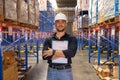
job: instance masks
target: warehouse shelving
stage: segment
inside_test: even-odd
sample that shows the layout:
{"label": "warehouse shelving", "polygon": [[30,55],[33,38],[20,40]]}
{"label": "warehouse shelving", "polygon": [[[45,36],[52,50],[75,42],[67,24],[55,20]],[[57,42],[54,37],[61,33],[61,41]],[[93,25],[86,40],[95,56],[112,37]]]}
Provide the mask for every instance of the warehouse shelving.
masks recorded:
{"label": "warehouse shelving", "polygon": [[52,34],[54,27],[54,17],[56,13],[55,12],[52,8],[51,4],[48,0],[47,3],[47,11],[40,11],[40,17],[39,15],[40,24],[38,28],[39,31],[41,36],[40,37],[39,41],[40,40],[41,47],[42,46],[45,39],[47,37]]}
{"label": "warehouse shelving", "polygon": [[[0,44],[1,48],[0,49],[2,50],[1,53],[1,58],[0,56],[1,62],[1,66],[0,64],[1,68],[0,69],[4,69],[1,67],[3,66],[2,61],[2,56],[4,51],[10,50],[14,50],[16,52],[17,49],[17,53],[16,53],[20,59],[21,57],[21,52],[20,54],[21,48],[22,47],[20,46],[25,45],[25,55],[24,58],[25,56],[24,60],[25,58],[25,63],[23,63],[20,61],[16,59],[18,62],[18,63],[23,64],[20,66],[22,66],[26,69],[24,69],[26,73],[29,69],[28,62],[28,56],[29,58],[28,54],[29,56],[28,52],[29,54],[28,46],[28,42],[27,38],[29,37],[27,32],[26,34],[25,32],[25,35],[23,35],[21,34],[21,30],[22,29],[18,28],[22,26],[16,26],[12,24],[9,24],[5,22],[1,22],[2,31],[1,32],[1,40],[2,38],[1,42],[1,46]],[[36,39],[36,44],[35,42],[36,48],[36,57],[35,55],[37,64],[39,60],[37,59],[39,59],[38,54],[38,50],[39,52],[38,48],[39,44],[38,46],[38,39]],[[7,30],[10,25],[13,29],[13,30],[12,34],[14,34],[14,35],[10,35],[9,37],[8,32]],[[3,75],[2,71],[3,72],[2,70],[0,76],[4,76]],[[31,38],[34,39],[34,38],[35,37]]]}

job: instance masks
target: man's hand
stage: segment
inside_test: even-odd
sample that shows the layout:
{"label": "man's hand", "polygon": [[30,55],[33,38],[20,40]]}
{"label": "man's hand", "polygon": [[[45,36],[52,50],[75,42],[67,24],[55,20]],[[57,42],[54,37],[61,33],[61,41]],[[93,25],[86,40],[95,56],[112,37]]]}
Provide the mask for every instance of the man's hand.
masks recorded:
{"label": "man's hand", "polygon": [[43,53],[43,55],[41,55],[45,58],[52,55],[53,50],[50,48],[47,49],[49,50],[44,50]]}
{"label": "man's hand", "polygon": [[54,60],[61,57],[54,55],[53,55],[52,60]]}

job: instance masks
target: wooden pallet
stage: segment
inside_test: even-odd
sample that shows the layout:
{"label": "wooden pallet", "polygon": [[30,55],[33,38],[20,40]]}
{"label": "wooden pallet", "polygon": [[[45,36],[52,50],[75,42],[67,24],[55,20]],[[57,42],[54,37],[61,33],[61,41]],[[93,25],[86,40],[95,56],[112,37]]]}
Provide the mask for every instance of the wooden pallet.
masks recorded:
{"label": "wooden pallet", "polygon": [[0,21],[4,21],[4,16],[0,15]]}
{"label": "wooden pallet", "polygon": [[[29,73],[25,71],[25,68],[21,68],[21,70],[18,70],[18,80],[24,80],[25,78],[28,74]],[[30,70],[32,66],[30,65],[29,64],[28,71]]]}
{"label": "wooden pallet", "polygon": [[115,17],[108,19],[103,22],[105,26],[107,24],[112,24],[116,23],[120,21],[120,16],[116,16],[118,17]]}
{"label": "wooden pallet", "polygon": [[4,22],[11,25],[17,26],[18,24],[18,22],[14,20],[6,19],[4,19]]}
{"label": "wooden pallet", "polygon": [[25,23],[19,23],[19,26],[21,26],[25,28],[36,29],[34,30],[38,29],[38,27],[34,25]]}

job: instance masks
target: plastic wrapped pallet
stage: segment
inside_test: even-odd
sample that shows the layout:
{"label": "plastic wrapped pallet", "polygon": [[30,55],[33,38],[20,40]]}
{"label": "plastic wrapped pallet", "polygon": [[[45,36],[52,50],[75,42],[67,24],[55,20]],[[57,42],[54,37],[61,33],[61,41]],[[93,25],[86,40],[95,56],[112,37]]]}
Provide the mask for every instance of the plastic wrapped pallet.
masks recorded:
{"label": "plastic wrapped pallet", "polygon": [[5,0],[5,19],[9,19],[12,20],[17,21],[17,0]]}
{"label": "plastic wrapped pallet", "polygon": [[98,0],[98,23],[100,23],[104,21],[103,19],[104,15],[104,0]]}
{"label": "plastic wrapped pallet", "polygon": [[79,15],[78,14],[78,6],[75,6],[75,16]]}
{"label": "plastic wrapped pallet", "polygon": [[78,29],[82,28],[82,16],[78,16],[78,18],[77,25]]}
{"label": "plastic wrapped pallet", "polygon": [[92,19],[92,0],[89,0],[89,7],[88,11],[89,17],[89,25],[92,25],[92,21],[91,23]]}
{"label": "plastic wrapped pallet", "polygon": [[83,28],[88,28],[88,15],[84,15],[83,18]]}
{"label": "plastic wrapped pallet", "polygon": [[82,6],[81,3],[82,5],[82,0],[77,0],[77,5],[78,11],[79,13],[82,8]]}
{"label": "plastic wrapped pallet", "polygon": [[3,8],[3,0],[0,0],[0,21],[3,21],[4,19]]}
{"label": "plastic wrapped pallet", "polygon": [[24,2],[26,1],[22,0],[18,0],[18,21],[22,23],[28,23],[28,4]]}
{"label": "plastic wrapped pallet", "polygon": [[88,10],[89,2],[89,0],[82,0],[82,10],[84,11]]}
{"label": "plastic wrapped pallet", "polygon": [[35,1],[35,26],[39,26],[39,5],[38,1]]}
{"label": "plastic wrapped pallet", "polygon": [[97,6],[98,0],[93,0],[92,3],[92,24],[96,24],[97,23],[97,19],[96,18],[98,17],[96,17],[98,13],[97,11],[99,11],[97,9],[99,8]]}
{"label": "plastic wrapped pallet", "polygon": [[78,30],[77,25],[77,19],[75,17],[75,21],[74,19],[72,30],[73,32]]}
{"label": "plastic wrapped pallet", "polygon": [[35,25],[35,0],[28,0],[29,10],[29,24]]}
{"label": "plastic wrapped pallet", "polygon": [[118,13],[118,8],[117,10],[118,6],[118,0],[113,0],[107,1],[109,0],[104,0],[104,20],[105,20],[115,17]]}

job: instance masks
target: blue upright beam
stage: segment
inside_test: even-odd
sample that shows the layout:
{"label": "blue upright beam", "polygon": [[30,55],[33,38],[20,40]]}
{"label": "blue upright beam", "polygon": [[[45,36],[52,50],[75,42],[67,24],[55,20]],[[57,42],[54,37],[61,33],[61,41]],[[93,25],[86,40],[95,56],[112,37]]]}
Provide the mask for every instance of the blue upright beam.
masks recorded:
{"label": "blue upright beam", "polygon": [[39,63],[39,40],[37,38],[37,43],[36,41],[37,45],[36,49],[37,53],[36,51],[37,55],[37,63]]}
{"label": "blue upright beam", "polygon": [[25,36],[25,42],[26,40],[25,47],[25,68],[27,72],[28,70],[28,44],[27,46],[28,42],[27,43],[28,39],[28,33],[26,31]]}
{"label": "blue upright beam", "polygon": [[100,31],[98,31],[98,45],[97,43],[98,51],[98,65],[100,65],[101,52],[100,47]]}
{"label": "blue upright beam", "polygon": [[118,64],[119,70],[118,75],[119,73],[119,80],[120,80],[120,25],[119,27],[119,45],[118,43],[119,47],[119,59]]}
{"label": "blue upright beam", "polygon": [[0,44],[0,80],[3,80],[3,67],[2,64],[3,66],[2,59],[2,52],[1,41]]}
{"label": "blue upright beam", "polygon": [[[115,42],[115,26],[112,26],[111,33],[111,39],[114,44]],[[114,56],[114,52],[115,48],[114,45],[111,45],[112,49],[112,56]],[[114,63],[114,58],[112,60]]]}
{"label": "blue upright beam", "polygon": [[91,40],[90,42],[91,36],[91,32],[89,27],[89,32],[88,37],[89,41],[88,42],[88,59],[90,64],[91,60],[90,62],[91,54],[90,56],[91,53]]}
{"label": "blue upright beam", "polygon": [[[0,28],[0,80],[3,80],[3,65],[2,54],[3,56],[2,49],[2,44],[1,46],[2,38],[2,32]],[[1,25],[0,27],[1,29]]]}

